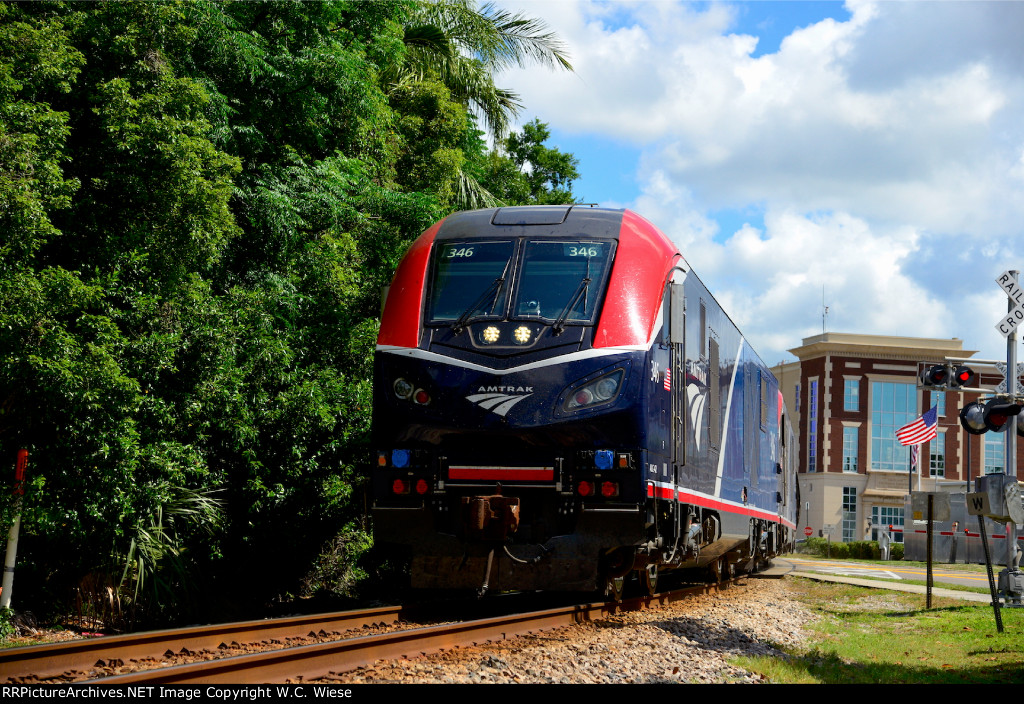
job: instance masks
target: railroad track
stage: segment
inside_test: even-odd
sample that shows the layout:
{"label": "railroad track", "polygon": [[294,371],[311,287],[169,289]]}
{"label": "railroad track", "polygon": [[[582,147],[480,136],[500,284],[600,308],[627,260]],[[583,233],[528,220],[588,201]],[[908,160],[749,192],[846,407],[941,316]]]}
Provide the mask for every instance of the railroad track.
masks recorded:
{"label": "railroad track", "polygon": [[[381,660],[418,657],[459,647],[512,639],[517,636],[590,621],[618,612],[661,606],[700,593],[706,593],[729,586],[725,583],[718,585],[701,585],[623,601],[582,604],[435,626],[417,627],[370,635],[343,636],[345,632],[368,626],[393,626],[401,619],[402,607],[396,607],[171,630],[11,649],[0,652],[0,680],[17,685],[70,680],[117,685],[156,684],[233,684],[300,683],[355,670]],[[218,658],[215,653],[230,648],[251,647],[255,652]],[[196,657],[191,663],[166,665],[174,657]],[[325,640],[307,645],[295,645],[294,640],[313,637]],[[115,674],[129,666],[136,671]]]}

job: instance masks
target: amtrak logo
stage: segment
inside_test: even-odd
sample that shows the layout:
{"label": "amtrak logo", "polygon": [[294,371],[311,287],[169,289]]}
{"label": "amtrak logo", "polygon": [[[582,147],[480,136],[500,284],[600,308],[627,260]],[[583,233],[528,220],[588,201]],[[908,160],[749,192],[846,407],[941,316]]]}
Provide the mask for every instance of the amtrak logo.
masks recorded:
{"label": "amtrak logo", "polygon": [[[469,401],[504,418],[512,407],[524,399],[532,395],[533,387],[497,386],[493,387],[480,387],[479,393],[464,397]],[[516,392],[517,396],[506,392],[507,391]]]}
{"label": "amtrak logo", "polygon": [[[708,401],[707,370],[688,359],[686,366],[687,379],[686,388],[687,401],[691,425],[694,428],[703,428],[704,416]],[[701,448],[702,432],[694,432],[694,439],[698,452]]]}
{"label": "amtrak logo", "polygon": [[[691,383],[686,386],[686,391],[689,407],[689,411],[691,427],[696,428],[703,428],[703,418],[706,405],[707,397],[706,389],[702,389],[695,383]],[[694,434],[694,439],[698,450],[701,450],[701,439],[702,435],[699,431]]]}

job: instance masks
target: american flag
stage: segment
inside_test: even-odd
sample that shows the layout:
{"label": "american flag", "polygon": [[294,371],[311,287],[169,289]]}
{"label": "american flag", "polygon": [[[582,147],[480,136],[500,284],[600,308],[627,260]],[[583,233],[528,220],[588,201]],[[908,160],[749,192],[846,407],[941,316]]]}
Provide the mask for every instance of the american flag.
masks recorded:
{"label": "american flag", "polygon": [[918,469],[918,466],[920,447],[919,443],[911,446],[911,467],[912,471],[916,473]]}
{"label": "american flag", "polygon": [[901,445],[919,445],[937,437],[937,407],[932,407],[919,418],[897,430],[896,435]]}

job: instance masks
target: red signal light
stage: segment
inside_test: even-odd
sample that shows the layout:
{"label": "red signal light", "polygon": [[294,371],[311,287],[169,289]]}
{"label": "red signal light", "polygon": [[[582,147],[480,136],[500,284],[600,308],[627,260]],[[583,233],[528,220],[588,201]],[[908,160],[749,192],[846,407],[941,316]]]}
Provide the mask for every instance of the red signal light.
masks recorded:
{"label": "red signal light", "polygon": [[933,365],[926,369],[921,375],[922,382],[926,386],[943,386],[947,383],[949,376],[947,367],[944,365]]}
{"label": "red signal light", "polygon": [[950,385],[952,388],[961,387],[972,387],[976,385],[976,373],[970,368],[963,365],[956,365],[953,369]]}
{"label": "red signal light", "polygon": [[988,430],[994,432],[1003,432],[1011,416],[1018,416],[1021,412],[1022,406],[1015,403],[993,399],[985,404],[983,414],[983,423]]}
{"label": "red signal light", "polygon": [[426,494],[429,489],[429,486],[426,480],[422,479],[418,479],[416,483],[415,488],[417,494],[422,495]]}
{"label": "red signal light", "polygon": [[606,481],[601,484],[601,493],[603,497],[608,498],[618,496],[619,491],[617,482]]}
{"label": "red signal light", "polygon": [[409,493],[410,488],[403,479],[394,479],[392,486],[392,490],[394,494],[401,495]]}
{"label": "red signal light", "polygon": [[594,490],[592,483],[585,481],[580,481],[577,487],[577,491],[580,496],[585,497],[589,496],[593,494]]}

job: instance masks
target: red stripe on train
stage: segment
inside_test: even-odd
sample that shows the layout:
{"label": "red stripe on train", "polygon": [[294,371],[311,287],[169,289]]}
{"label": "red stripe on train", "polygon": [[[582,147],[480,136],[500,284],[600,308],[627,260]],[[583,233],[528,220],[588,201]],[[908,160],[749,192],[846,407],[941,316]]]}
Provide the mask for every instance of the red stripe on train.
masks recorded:
{"label": "red stripe on train", "polygon": [[648,483],[647,497],[669,500],[675,499],[683,503],[720,510],[724,512],[762,518],[778,522],[791,528],[796,528],[795,524],[767,510],[733,504],[709,497],[680,490],[676,491],[669,487],[658,486]]}
{"label": "red stripe on train", "polygon": [[448,474],[449,480],[490,480],[513,481],[550,481],[554,479],[554,468],[546,468],[458,467],[449,467]]}

